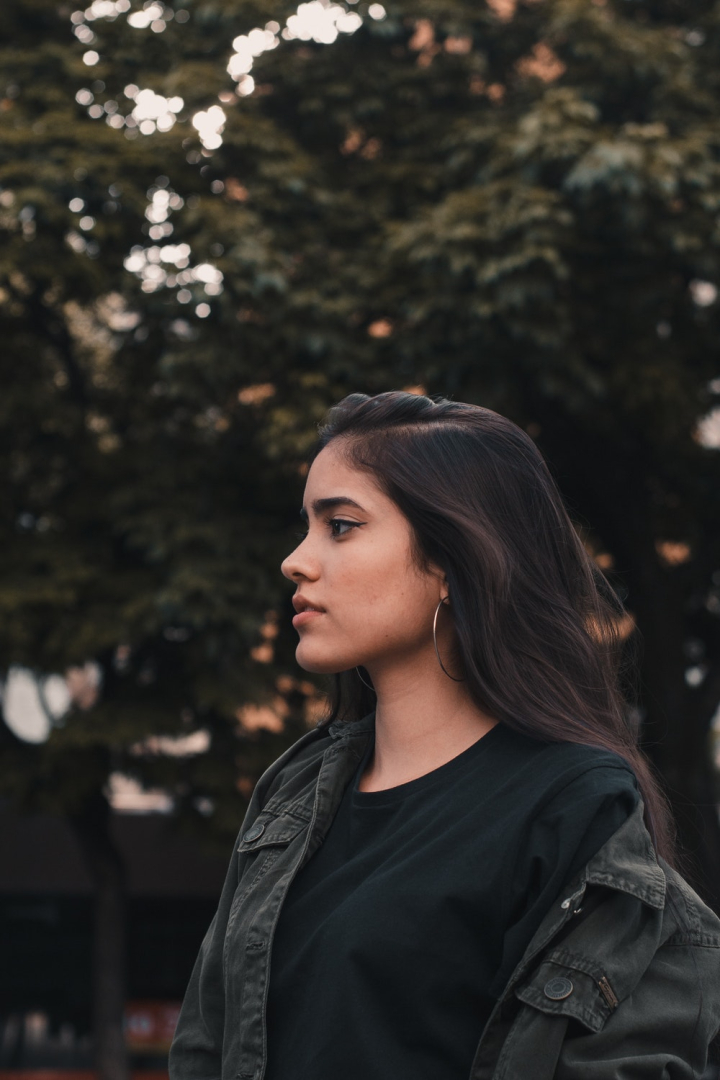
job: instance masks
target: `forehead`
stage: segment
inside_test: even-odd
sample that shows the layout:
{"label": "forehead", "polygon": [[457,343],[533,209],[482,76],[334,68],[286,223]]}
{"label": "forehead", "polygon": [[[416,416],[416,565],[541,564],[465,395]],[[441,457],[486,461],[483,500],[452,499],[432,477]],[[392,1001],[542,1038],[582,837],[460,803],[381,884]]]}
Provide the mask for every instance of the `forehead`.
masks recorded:
{"label": "forehead", "polygon": [[366,507],[389,501],[377,484],[372,474],[349,464],[346,457],[331,444],[321,451],[313,462],[308,473],[305,488],[305,505],[318,498],[348,496]]}

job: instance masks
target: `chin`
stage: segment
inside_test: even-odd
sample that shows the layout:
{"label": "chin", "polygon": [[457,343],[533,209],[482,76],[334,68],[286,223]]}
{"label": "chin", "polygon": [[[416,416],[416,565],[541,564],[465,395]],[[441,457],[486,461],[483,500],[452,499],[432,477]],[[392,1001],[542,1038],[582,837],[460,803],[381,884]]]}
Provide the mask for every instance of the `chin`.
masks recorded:
{"label": "chin", "polygon": [[341,660],[336,657],[313,656],[310,650],[304,651],[300,644],[296,650],[296,660],[299,666],[310,673],[330,675],[339,673],[353,667],[354,662]]}

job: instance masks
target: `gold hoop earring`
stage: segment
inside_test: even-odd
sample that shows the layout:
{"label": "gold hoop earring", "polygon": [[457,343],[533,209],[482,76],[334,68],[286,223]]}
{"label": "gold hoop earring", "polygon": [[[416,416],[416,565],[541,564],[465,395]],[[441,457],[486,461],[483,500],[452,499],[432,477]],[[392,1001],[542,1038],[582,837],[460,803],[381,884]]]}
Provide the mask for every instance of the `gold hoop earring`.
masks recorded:
{"label": "gold hoop earring", "polygon": [[451,675],[446,669],[443,664],[439,653],[437,641],[437,619],[440,608],[447,598],[443,597],[438,604],[435,613],[433,624],[433,635],[434,645],[438,661],[443,672],[454,681],[466,681],[466,678],[457,678]]}
{"label": "gold hoop earring", "polygon": [[371,691],[376,693],[375,689],[372,685],[367,683],[363,678],[360,672],[359,667],[357,665],[355,669],[360,679]]}

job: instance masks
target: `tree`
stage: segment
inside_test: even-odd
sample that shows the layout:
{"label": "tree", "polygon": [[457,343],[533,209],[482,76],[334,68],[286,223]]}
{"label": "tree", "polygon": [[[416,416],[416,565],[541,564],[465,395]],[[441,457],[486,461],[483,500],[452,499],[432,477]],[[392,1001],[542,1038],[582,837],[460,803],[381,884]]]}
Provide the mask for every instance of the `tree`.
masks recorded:
{"label": "tree", "polygon": [[[718,247],[717,16],[711,4],[695,6],[688,24],[683,5],[563,2],[515,4],[498,2],[484,9],[456,4],[392,5],[387,19],[330,48],[299,47],[293,57],[271,50],[256,65],[261,94],[249,105],[315,153],[317,217],[325,217],[324,242],[303,247],[302,284],[293,283],[325,330],[321,363],[332,373],[354,367],[371,387],[396,385],[399,377],[496,408],[525,425],[548,455],[590,547],[627,602],[644,641],[641,709],[646,745],[663,773],[686,845],[702,864],[699,886],[713,903],[720,904],[720,837],[717,826],[717,778],[708,750],[710,723],[720,698],[717,442],[706,446],[701,435],[718,394]],[[233,175],[242,167],[230,133],[215,167]],[[240,173],[252,194],[259,164]]]}
{"label": "tree", "polygon": [[[3,790],[27,805],[63,812],[75,827],[97,884],[95,1023],[98,1063],[105,1078],[123,1076],[122,867],[108,828],[107,779],[118,770],[172,790],[180,819],[190,828],[209,830],[226,851],[257,775],[302,728],[312,683],[284,674],[288,661],[270,663],[282,595],[278,566],[289,545],[283,533],[288,483],[296,464],[263,460],[256,409],[238,400],[238,389],[256,378],[255,358],[238,351],[243,326],[235,320],[203,343],[175,299],[147,295],[123,265],[134,241],[147,243],[147,193],[169,190],[163,171],[177,158],[177,184],[187,197],[198,266],[204,250],[221,234],[208,189],[192,200],[198,172],[188,166],[179,140],[129,141],[109,125],[95,123],[74,97],[88,73],[66,12],[49,3],[7,6],[2,11],[5,89],[0,173],[3,241],[0,265],[5,377],[0,442],[3,470],[2,668],[20,663],[41,673],[77,667],[93,657],[104,676],[98,700],[80,700],[43,746],[27,746],[3,729]],[[241,725],[247,702],[273,705],[286,722],[282,735]],[[168,738],[204,734],[209,752],[179,759],[166,752]]]}
{"label": "tree", "polygon": [[[413,386],[494,407],[524,425],[549,459],[591,551],[624,596],[644,641],[641,712],[646,743],[665,778],[686,840],[703,865],[706,896],[720,904],[717,782],[708,750],[710,723],[720,695],[719,454],[699,441],[699,425],[717,400],[719,157],[717,124],[720,29],[712,4],[635,3],[625,0],[468,3],[452,0],[304,8],[240,0],[128,9],[126,0],[96,0],[84,14],[35,0],[0,11],[6,92],[0,117],[0,318],[7,341],[0,447],[4,468],[1,663],[57,672],[93,657],[104,672],[101,692],[91,707],[75,706],[42,747],[23,746],[6,734],[4,790],[71,816],[107,892],[106,917],[117,926],[122,877],[102,825],[108,775],[121,770],[173,792],[181,821],[222,838],[234,835],[254,777],[299,731],[318,704],[313,685],[293,666],[288,594],[278,572],[300,504],[304,457],[324,408],[348,392]],[[117,1028],[122,979],[117,971],[104,1001],[103,1077],[123,1075]],[[286,728],[253,734],[236,719],[251,702],[274,710]],[[179,759],[159,740],[206,732],[207,751]]]}

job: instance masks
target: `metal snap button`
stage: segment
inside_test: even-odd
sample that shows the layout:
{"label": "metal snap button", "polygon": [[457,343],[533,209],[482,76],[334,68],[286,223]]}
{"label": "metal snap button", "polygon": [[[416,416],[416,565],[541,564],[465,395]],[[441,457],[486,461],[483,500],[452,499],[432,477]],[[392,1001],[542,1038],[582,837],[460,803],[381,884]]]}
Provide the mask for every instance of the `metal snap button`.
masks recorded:
{"label": "metal snap button", "polygon": [[544,988],[544,993],[546,997],[552,1000],[562,1000],[570,996],[574,989],[573,984],[570,979],[563,977],[555,977],[547,982]]}
{"label": "metal snap button", "polygon": [[264,831],[265,827],[263,823],[255,823],[243,836],[243,841],[252,841],[260,837]]}

